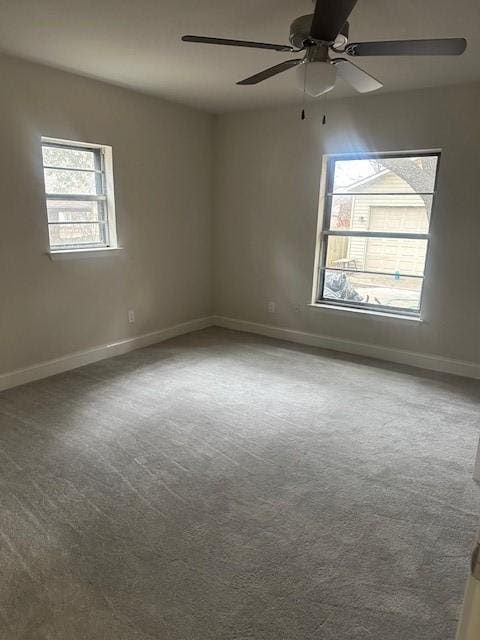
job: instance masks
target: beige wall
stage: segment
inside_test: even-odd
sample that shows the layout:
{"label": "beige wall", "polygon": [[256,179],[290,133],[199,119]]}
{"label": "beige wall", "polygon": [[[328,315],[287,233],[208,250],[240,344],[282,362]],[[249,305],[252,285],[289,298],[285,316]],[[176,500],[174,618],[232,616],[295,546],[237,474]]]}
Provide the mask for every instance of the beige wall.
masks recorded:
{"label": "beige wall", "polygon": [[[0,373],[128,337],[138,335],[209,314],[211,299],[211,197],[212,117],[190,109],[109,85],[2,56],[0,60],[1,93],[0,114]],[[111,145],[113,149],[115,189],[119,242],[124,249],[120,254],[102,257],[51,262],[47,255],[48,237],[44,199],[40,135]],[[126,320],[129,308],[135,309],[136,322],[130,326]]]}
{"label": "beige wall", "polygon": [[[478,363],[480,359],[480,193],[479,189],[480,155],[479,85],[360,97],[328,102],[328,125],[321,126],[322,102],[307,110],[307,120],[300,121],[300,97],[298,107],[229,114],[220,117],[216,125],[214,307],[219,315],[384,346],[441,355]],[[309,307],[313,272],[319,186],[323,154],[373,150],[391,151],[442,148],[438,194],[432,218],[432,246],[427,268],[423,323]],[[277,310],[274,315],[267,312],[267,301],[275,301]]]}
{"label": "beige wall", "polygon": [[[480,128],[478,116],[480,86],[468,86],[329,101],[327,126],[321,126],[322,104],[308,110],[307,121],[301,122],[297,108],[238,113],[218,117],[214,128],[214,117],[151,97],[1,55],[2,98],[0,102],[0,373],[159,329],[212,313],[336,337],[480,362],[480,266],[478,246],[480,223],[478,188]],[[421,149],[442,148],[439,191],[432,221],[433,244],[427,271],[424,313],[426,321],[422,324],[308,307],[312,282],[319,185],[323,154],[355,151]],[[113,146],[116,201],[121,253],[101,258],[49,261],[40,142],[40,135],[107,144]],[[136,324],[127,323],[127,309],[135,308]],[[267,313],[267,301],[276,301],[276,314]],[[210,217],[214,195],[215,218]]]}

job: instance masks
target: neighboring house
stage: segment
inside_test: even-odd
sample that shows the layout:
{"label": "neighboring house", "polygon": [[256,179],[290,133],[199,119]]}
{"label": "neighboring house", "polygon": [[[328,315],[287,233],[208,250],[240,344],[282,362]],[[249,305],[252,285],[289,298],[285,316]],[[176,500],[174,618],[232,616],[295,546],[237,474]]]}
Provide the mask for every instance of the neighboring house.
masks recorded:
{"label": "neighboring house", "polygon": [[[337,217],[339,228],[361,231],[416,232],[426,232],[429,223],[427,208],[424,201],[407,182],[387,168],[380,172],[356,183],[345,189],[345,193],[354,192],[354,195],[337,196],[332,215]],[[424,243],[398,239],[370,238],[338,238],[336,245],[330,256],[330,266],[346,265],[350,269],[389,273],[416,274],[423,273],[426,247]],[[339,259],[337,265],[332,264]],[[398,193],[405,194],[399,197]]]}
{"label": "neighboring house", "polygon": [[100,227],[95,224],[89,224],[94,222],[99,218],[99,214],[96,203],[89,201],[79,201],[75,202],[60,200],[62,201],[50,201],[48,207],[48,214],[49,222],[58,223],[49,227],[50,238],[56,245],[73,246],[81,243],[87,238],[93,243],[102,241]]}

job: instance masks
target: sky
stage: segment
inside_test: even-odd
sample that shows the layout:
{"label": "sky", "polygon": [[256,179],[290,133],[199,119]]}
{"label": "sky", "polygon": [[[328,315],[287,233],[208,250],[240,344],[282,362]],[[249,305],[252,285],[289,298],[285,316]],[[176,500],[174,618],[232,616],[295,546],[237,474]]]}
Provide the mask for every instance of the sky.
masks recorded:
{"label": "sky", "polygon": [[345,188],[353,184],[378,172],[378,164],[373,162],[370,160],[348,160],[344,161],[336,161],[335,167],[334,190],[339,190],[339,188]]}

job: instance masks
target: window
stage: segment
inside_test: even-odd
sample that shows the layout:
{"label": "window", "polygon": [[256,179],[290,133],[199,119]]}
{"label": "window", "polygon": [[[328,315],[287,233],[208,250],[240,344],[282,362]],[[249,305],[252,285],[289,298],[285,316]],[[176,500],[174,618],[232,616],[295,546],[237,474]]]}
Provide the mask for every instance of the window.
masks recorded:
{"label": "window", "polygon": [[51,252],[72,251],[86,249],[113,248],[117,247],[115,220],[111,147],[42,138],[43,169],[44,173],[50,247]]}
{"label": "window", "polygon": [[416,316],[420,315],[425,266],[430,239],[429,230],[438,172],[439,152],[418,153],[408,154],[373,154],[358,156],[331,156],[326,159],[326,175],[324,221],[318,249],[318,268],[314,302],[329,305],[372,310],[394,314]]}

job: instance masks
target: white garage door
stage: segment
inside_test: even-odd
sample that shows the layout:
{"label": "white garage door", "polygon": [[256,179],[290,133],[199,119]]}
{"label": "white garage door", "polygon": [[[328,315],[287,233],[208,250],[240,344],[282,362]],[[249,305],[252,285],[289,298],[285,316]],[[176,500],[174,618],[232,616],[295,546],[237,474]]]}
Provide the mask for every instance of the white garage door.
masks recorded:
{"label": "white garage door", "polygon": [[[365,267],[367,271],[382,271],[390,273],[399,272],[403,274],[423,274],[425,261],[427,242],[420,240],[388,239],[382,238],[369,238],[367,244]],[[426,219],[426,211],[424,207],[370,207],[369,231],[382,231],[412,233],[424,233],[428,223]]]}

